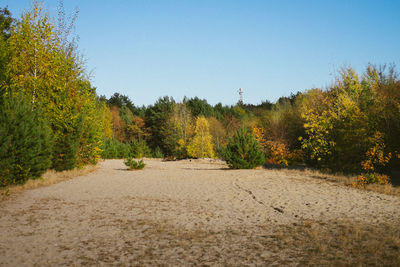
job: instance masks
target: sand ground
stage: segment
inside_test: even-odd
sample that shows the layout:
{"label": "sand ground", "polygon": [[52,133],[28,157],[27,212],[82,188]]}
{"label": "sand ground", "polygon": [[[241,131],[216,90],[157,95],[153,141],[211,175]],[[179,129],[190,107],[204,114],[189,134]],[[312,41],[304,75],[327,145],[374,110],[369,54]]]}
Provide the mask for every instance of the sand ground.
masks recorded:
{"label": "sand ground", "polygon": [[370,225],[396,225],[400,220],[400,198],[341,186],[307,176],[301,173],[269,170],[228,170],[224,162],[204,160],[166,162],[148,159],[146,168],[141,171],[128,171],[121,160],[107,160],[100,163],[100,168],[93,173],[46,187],[29,190],[0,202],[0,266],[13,266],[136,265],[232,265],[287,265],[294,266],[302,262],[302,252],[294,246],[276,245],[276,231],[284,227],[303,224],[307,221],[329,222],[343,219]]}

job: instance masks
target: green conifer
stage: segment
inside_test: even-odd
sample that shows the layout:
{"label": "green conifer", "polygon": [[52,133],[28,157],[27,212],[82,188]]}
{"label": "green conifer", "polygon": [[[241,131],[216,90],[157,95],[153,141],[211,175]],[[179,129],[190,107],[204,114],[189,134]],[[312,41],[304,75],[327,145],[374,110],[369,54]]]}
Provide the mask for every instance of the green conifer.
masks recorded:
{"label": "green conifer", "polygon": [[8,95],[1,101],[0,108],[0,186],[4,186],[12,184],[22,184],[32,177],[32,179],[40,177],[51,164],[51,131],[48,125],[43,119],[42,112],[38,109],[32,109],[31,105],[21,99],[16,99]]}
{"label": "green conifer", "polygon": [[251,169],[260,166],[264,163],[265,159],[264,153],[258,141],[256,140],[252,131],[248,131],[246,128],[242,128],[234,133],[233,138],[230,138],[228,143],[226,147],[222,153],[223,157],[226,161],[230,168],[237,169]]}

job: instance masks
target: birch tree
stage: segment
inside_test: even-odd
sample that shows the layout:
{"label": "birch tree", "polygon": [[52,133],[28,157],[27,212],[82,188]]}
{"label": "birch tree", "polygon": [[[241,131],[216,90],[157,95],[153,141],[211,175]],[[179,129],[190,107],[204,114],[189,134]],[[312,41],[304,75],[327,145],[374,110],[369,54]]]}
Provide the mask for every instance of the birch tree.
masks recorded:
{"label": "birch tree", "polygon": [[197,158],[215,158],[212,141],[212,137],[209,131],[209,125],[208,120],[203,116],[199,116],[196,120],[195,134],[188,146],[187,151],[189,156]]}

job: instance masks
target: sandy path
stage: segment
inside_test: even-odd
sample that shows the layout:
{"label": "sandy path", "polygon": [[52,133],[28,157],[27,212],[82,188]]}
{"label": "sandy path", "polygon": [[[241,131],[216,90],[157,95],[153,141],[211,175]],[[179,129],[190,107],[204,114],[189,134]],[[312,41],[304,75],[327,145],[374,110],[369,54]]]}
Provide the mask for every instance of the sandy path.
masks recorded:
{"label": "sandy path", "polygon": [[100,169],[94,173],[47,187],[27,191],[15,197],[0,203],[0,265],[10,266],[33,265],[37,266],[50,265],[164,265],[209,264],[240,265],[245,263],[260,264],[292,264],[299,260],[284,251],[275,250],[268,246],[269,236],[278,225],[296,224],[308,219],[322,221],[341,218],[346,218],[369,223],[395,223],[400,221],[400,198],[344,187],[282,171],[260,170],[227,170],[223,163],[203,161],[162,162],[158,160],[146,160],[147,166],[144,171],[127,171],[121,160],[108,160],[101,163]]}

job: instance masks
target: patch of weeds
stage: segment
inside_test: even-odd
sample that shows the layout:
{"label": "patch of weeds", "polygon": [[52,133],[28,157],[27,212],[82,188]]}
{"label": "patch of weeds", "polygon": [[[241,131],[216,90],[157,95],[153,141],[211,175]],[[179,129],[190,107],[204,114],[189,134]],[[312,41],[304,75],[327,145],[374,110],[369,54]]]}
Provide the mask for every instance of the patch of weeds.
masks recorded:
{"label": "patch of weeds", "polygon": [[146,164],[143,161],[143,160],[136,161],[131,158],[127,158],[126,160],[125,158],[124,164],[131,170],[140,170],[144,168]]}

